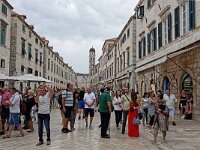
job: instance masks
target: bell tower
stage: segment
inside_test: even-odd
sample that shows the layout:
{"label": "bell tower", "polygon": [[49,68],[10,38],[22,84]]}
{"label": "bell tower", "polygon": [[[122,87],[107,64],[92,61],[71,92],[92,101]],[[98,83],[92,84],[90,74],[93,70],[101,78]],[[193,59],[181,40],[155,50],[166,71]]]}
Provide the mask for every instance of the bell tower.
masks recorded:
{"label": "bell tower", "polygon": [[89,73],[91,76],[92,73],[93,68],[94,70],[95,62],[95,49],[92,47],[89,51]]}

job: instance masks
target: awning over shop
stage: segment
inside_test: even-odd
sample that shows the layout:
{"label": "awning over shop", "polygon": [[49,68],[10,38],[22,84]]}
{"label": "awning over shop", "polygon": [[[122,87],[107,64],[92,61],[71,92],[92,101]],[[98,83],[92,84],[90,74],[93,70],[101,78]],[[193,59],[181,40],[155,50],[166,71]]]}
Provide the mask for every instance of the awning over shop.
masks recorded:
{"label": "awning over shop", "polygon": [[5,75],[0,73],[0,81],[9,80],[10,78],[9,77]]}
{"label": "awning over shop", "polygon": [[128,77],[126,73],[125,75],[122,76],[117,78],[117,80],[121,80],[127,78]]}
{"label": "awning over shop", "polygon": [[139,72],[147,69],[157,65],[160,64],[164,63],[167,59],[166,55],[165,57],[164,55],[163,57],[156,59],[145,64],[140,66],[135,69],[135,72]]}

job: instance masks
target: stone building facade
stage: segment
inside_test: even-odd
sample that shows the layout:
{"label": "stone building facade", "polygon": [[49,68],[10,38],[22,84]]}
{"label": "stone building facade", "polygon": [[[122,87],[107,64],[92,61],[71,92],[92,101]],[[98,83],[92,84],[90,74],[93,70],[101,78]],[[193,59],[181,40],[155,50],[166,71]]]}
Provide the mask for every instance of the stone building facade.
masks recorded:
{"label": "stone building facade", "polygon": [[[9,71],[10,53],[10,35],[11,17],[11,12],[13,8],[6,0],[1,0],[0,3],[0,37],[0,73],[4,74],[8,76],[9,76]],[[6,81],[5,85],[3,81],[0,81],[0,87],[7,86],[8,83]]]}
{"label": "stone building facade", "polygon": [[149,1],[140,0],[138,4],[135,9],[137,13],[137,19],[136,23],[137,29],[136,33],[137,53],[136,71],[137,73],[137,81],[139,89],[139,93],[142,94],[150,89],[157,90],[161,89],[165,93],[166,88],[171,88],[172,93],[176,94],[177,98],[179,98],[180,93],[183,89],[189,92],[192,92],[193,98],[193,115],[195,119],[199,120],[200,108],[200,93],[199,95],[200,87],[200,50],[200,1],[169,0],[165,1],[161,0],[147,0]]}
{"label": "stone building facade", "polygon": [[76,83],[76,75],[72,68],[65,63],[63,59],[59,54],[58,52],[54,52],[53,47],[51,46],[49,46],[49,41],[44,38],[42,38],[45,44],[44,51],[44,78],[45,78],[52,81],[51,86],[57,88],[66,88],[67,83],[69,82],[77,86]]}
{"label": "stone building facade", "polygon": [[83,88],[87,87],[88,83],[87,84],[88,80],[88,76],[90,75],[86,74],[78,73],[76,74],[77,78],[77,82],[78,88],[80,88],[85,87]]}
{"label": "stone building facade", "polygon": [[135,87],[135,80],[136,78],[134,69],[136,65],[136,22],[136,16],[134,15],[132,16],[131,16],[127,23],[124,27],[117,39],[115,43],[116,47],[115,46],[116,66],[116,83],[117,89],[120,89],[126,86],[127,86],[131,89],[134,89]]}
{"label": "stone building facade", "polygon": [[[64,62],[63,58],[60,56],[58,52],[55,52],[52,46],[49,46],[49,41],[45,37],[41,37],[34,29],[34,25],[29,25],[26,21],[26,15],[21,15],[13,11],[11,13],[12,7],[8,2],[4,0],[5,1],[1,1],[2,6],[6,7],[7,12],[4,13],[1,20],[3,23],[8,22],[6,25],[6,34],[5,45],[2,45],[2,47],[7,48],[7,52],[2,49],[2,55],[6,59],[5,62],[6,64],[4,70],[0,68],[0,71],[3,70],[2,73],[6,75],[15,76],[19,76],[27,74],[32,74],[36,76],[40,76],[52,81],[52,83],[47,83],[53,88],[66,88],[67,83],[72,83],[76,89],[77,85],[77,81],[76,74],[72,68],[68,64]],[[17,81],[15,82],[10,82],[10,86],[15,86],[19,91],[24,92],[25,91],[25,87],[29,86],[34,90],[40,83],[27,82],[23,82]],[[2,7],[2,12],[4,9]],[[8,72],[7,74],[6,69]]]}
{"label": "stone building facade", "polygon": [[[29,25],[26,21],[26,16],[24,15],[20,15],[14,12],[12,12],[11,19],[11,35],[10,40],[11,38],[10,45],[10,50],[11,54],[10,55],[10,76],[18,76],[26,74],[34,74],[32,75],[43,77],[44,54],[44,43],[40,36],[34,31],[34,27],[33,25]],[[23,91],[24,87],[27,86],[26,83],[19,82],[15,82],[15,87],[19,89],[21,91]],[[36,85],[32,83],[31,84],[30,86],[34,89]]]}
{"label": "stone building facade", "polygon": [[[130,17],[130,18],[126,24],[117,38],[106,39],[102,47],[102,54],[98,60],[99,61],[99,65],[96,69],[95,73],[99,73],[92,76],[98,76],[100,80],[95,80],[95,84],[90,85],[94,85],[99,89],[102,87],[108,86],[112,88],[113,90],[118,89],[120,89],[124,87],[128,87],[131,89],[135,89],[136,81],[136,77],[134,69],[136,65],[136,16],[134,15]],[[91,83],[92,80],[90,80],[90,84]],[[90,78],[93,79],[95,78]]]}

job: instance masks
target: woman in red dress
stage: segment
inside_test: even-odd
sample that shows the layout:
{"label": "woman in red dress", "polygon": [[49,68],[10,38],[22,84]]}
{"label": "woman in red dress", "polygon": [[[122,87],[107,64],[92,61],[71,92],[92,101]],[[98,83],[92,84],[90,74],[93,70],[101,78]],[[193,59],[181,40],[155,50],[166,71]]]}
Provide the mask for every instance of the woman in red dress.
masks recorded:
{"label": "woman in red dress", "polygon": [[138,124],[134,124],[134,118],[135,120],[138,116],[138,110],[140,107],[139,101],[138,103],[137,100],[137,96],[135,92],[132,92],[131,95],[132,101],[130,105],[130,108],[128,118],[128,135],[131,137],[139,137],[139,126]]}

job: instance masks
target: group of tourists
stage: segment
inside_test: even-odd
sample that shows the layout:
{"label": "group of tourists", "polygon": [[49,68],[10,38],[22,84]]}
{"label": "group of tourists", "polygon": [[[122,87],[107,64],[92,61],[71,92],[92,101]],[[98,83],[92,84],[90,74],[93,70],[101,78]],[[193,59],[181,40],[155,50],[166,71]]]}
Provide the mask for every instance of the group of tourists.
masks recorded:
{"label": "group of tourists", "polygon": [[[38,146],[44,144],[43,135],[43,126],[45,126],[47,138],[46,141],[47,146],[51,144],[50,129],[50,114],[52,108],[59,108],[60,110],[62,121],[61,133],[67,133],[75,131],[75,120],[85,119],[85,128],[91,130],[94,128],[93,123],[93,119],[97,110],[100,114],[100,118],[101,138],[110,138],[110,125],[112,112],[114,111],[115,117],[116,128],[121,130],[121,135],[126,133],[132,137],[139,137],[139,126],[142,125],[148,127],[149,129],[153,129],[154,137],[153,143],[156,143],[159,130],[162,132],[163,138],[163,142],[166,142],[166,135],[170,121],[173,126],[176,126],[175,117],[175,108],[177,101],[175,95],[171,93],[170,88],[166,90],[164,95],[160,90],[156,92],[153,91],[145,92],[143,96],[139,96],[137,92],[126,87],[120,90],[113,91],[108,87],[103,88],[98,91],[92,89],[88,87],[87,88],[75,89],[72,84],[68,83],[65,89],[55,89],[53,90],[49,87],[43,84],[38,87],[35,92],[28,87],[25,94],[20,94],[16,88],[7,89],[7,88],[0,89],[0,135],[3,135],[3,138],[11,138],[11,134],[14,129],[20,130],[18,137],[24,137],[24,130],[28,129],[27,132],[31,134],[34,130],[33,121],[37,119],[39,142],[35,145]],[[182,91],[180,98],[180,112],[185,118],[186,114],[191,114],[192,98],[191,94],[184,91]],[[128,127],[126,126],[128,121]]]}

